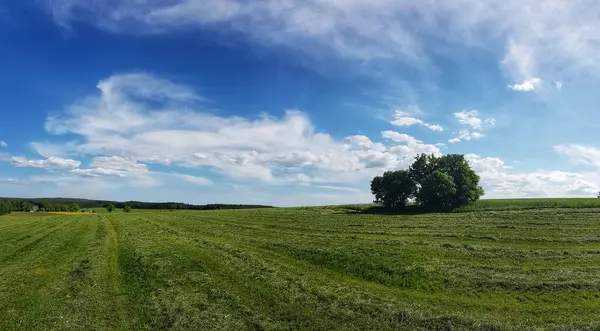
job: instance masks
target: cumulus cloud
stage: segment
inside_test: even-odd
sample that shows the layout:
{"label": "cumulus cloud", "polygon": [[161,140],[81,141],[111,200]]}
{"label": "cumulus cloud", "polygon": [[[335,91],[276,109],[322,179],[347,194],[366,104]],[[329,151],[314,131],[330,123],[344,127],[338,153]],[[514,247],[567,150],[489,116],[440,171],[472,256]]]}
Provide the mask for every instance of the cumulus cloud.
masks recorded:
{"label": "cumulus cloud", "polygon": [[0,141],[0,147],[6,147],[9,145],[4,141]]}
{"label": "cumulus cloud", "polygon": [[407,157],[422,153],[429,154],[440,155],[442,154],[438,146],[429,144],[425,144],[421,141],[409,135],[388,130],[381,133],[383,138],[391,140],[395,142],[404,143],[406,144],[402,145],[398,145],[394,146],[389,149],[391,152],[401,154]]}
{"label": "cumulus cloud", "polygon": [[[68,107],[63,114],[47,118],[45,129],[60,140],[52,142],[37,142],[30,145],[42,155],[61,155],[80,154],[95,157],[87,169],[74,169],[72,174],[89,177],[101,176],[128,177],[148,173],[147,163],[159,163],[165,165],[217,171],[223,175],[236,180],[255,180],[274,184],[299,174],[318,174],[320,178],[330,178],[334,182],[340,172],[360,178],[366,174],[403,165],[407,158],[425,151],[439,153],[438,147],[413,139],[400,146],[387,146],[364,135],[349,136],[340,142],[326,133],[318,133],[305,113],[295,110],[288,111],[280,118],[265,116],[252,119],[222,116],[202,110],[198,97],[189,88],[151,75],[126,74],[111,77],[98,83],[99,96],[85,98]],[[75,134],[78,138],[74,140],[59,139],[66,134]]]}
{"label": "cumulus cloud", "polygon": [[[519,84],[507,85],[511,90],[517,91],[526,92],[535,90],[540,84],[541,83],[541,79],[537,78],[530,78],[532,79],[527,79],[521,83]],[[557,87],[558,89],[558,85],[557,83]]]}
{"label": "cumulus cloud", "polygon": [[589,173],[575,173],[563,171],[551,170],[538,170],[533,172],[523,173],[511,170],[501,159],[493,157],[482,157],[475,154],[468,154],[464,156],[469,162],[473,168],[481,177],[480,184],[485,190],[487,198],[502,197],[548,197],[571,196],[592,196],[600,190],[597,174]]}
{"label": "cumulus cloud", "polygon": [[495,118],[490,118],[484,119],[480,118],[477,110],[472,110],[468,111],[464,110],[456,113],[454,113],[456,119],[460,122],[459,123],[470,127],[475,130],[483,129],[484,126],[491,126],[495,125]]}
{"label": "cumulus cloud", "polygon": [[24,157],[12,157],[12,162],[14,166],[21,167],[29,167],[46,169],[50,170],[57,169],[70,169],[77,168],[82,162],[70,159],[66,159],[59,157],[50,157],[46,159],[40,160],[29,160]]}
{"label": "cumulus cloud", "polygon": [[451,143],[456,143],[462,140],[466,141],[479,139],[484,137],[483,131],[488,128],[495,126],[495,118],[488,118],[484,119],[480,117],[477,110],[463,110],[463,111],[455,113],[454,114],[460,125],[461,124],[469,129],[461,129],[458,134],[458,137],[453,138],[447,141]]}
{"label": "cumulus cloud", "polygon": [[409,112],[404,111],[400,110],[395,110],[394,118],[390,123],[396,126],[405,126],[420,125],[429,129],[433,131],[444,131],[443,127],[439,125],[434,125],[427,123],[422,120],[415,117]]}

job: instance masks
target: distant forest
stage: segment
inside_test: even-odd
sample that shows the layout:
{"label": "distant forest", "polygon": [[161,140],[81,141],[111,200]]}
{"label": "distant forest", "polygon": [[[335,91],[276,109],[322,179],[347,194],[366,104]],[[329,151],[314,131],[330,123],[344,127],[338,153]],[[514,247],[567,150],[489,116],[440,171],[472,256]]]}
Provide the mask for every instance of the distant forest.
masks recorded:
{"label": "distant forest", "polygon": [[13,211],[30,211],[34,210],[47,211],[70,211],[72,205],[77,204],[81,209],[98,208],[104,208],[112,204],[117,208],[122,208],[127,205],[134,209],[153,209],[176,210],[205,210],[228,209],[274,208],[272,206],[258,205],[228,204],[211,204],[199,205],[174,202],[152,202],[130,201],[122,202],[102,200],[95,200],[68,198],[36,198],[32,199],[18,198],[0,198],[2,200],[9,202]]}

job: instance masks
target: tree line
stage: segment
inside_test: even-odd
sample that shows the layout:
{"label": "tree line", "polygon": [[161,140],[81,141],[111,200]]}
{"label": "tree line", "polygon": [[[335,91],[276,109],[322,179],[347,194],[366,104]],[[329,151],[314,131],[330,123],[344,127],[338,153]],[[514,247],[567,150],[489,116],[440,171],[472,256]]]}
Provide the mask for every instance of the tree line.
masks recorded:
{"label": "tree line", "polygon": [[[178,210],[206,210],[229,209],[242,209],[265,208],[272,208],[272,206],[258,205],[232,204],[212,204],[198,205],[174,202],[149,202],[129,201],[127,202],[113,202],[112,204],[117,208],[124,208],[126,205],[133,209],[155,209]],[[102,207],[107,207],[110,203],[109,203]]]}
{"label": "tree line", "polygon": [[380,204],[389,209],[401,210],[406,208],[409,202],[425,210],[449,210],[467,205],[476,201],[484,194],[484,190],[479,184],[479,177],[471,167],[463,155],[457,154],[451,154],[438,157],[431,155],[422,154],[417,156],[411,166],[406,170],[387,171],[381,176],[376,176],[371,183],[371,190],[375,197],[375,202]]}
{"label": "tree line", "polygon": [[200,205],[172,202],[147,202],[135,201],[121,202],[97,200],[74,199],[58,198],[36,199],[1,198],[0,205],[3,209],[0,214],[12,211],[21,211],[28,212],[32,211],[49,212],[77,212],[82,209],[99,208],[107,208],[112,207],[111,209],[154,209],[177,210],[205,210],[228,209],[272,208],[271,206],[257,205],[229,204],[212,204]]}

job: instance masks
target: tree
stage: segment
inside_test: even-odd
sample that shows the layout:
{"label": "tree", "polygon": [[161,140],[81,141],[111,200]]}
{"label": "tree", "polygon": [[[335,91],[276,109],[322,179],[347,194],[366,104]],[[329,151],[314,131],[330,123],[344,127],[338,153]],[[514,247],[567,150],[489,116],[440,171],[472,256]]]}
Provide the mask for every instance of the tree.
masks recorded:
{"label": "tree", "polygon": [[124,212],[129,213],[131,211],[131,207],[129,205],[125,205],[123,209]]}
{"label": "tree", "polygon": [[49,212],[54,211],[54,207],[53,206],[50,202],[46,201],[43,201],[41,204],[41,209],[46,212]]}
{"label": "tree", "polygon": [[114,204],[109,204],[106,208],[109,213],[112,213],[115,209],[115,208]]}
{"label": "tree", "polygon": [[380,203],[387,208],[400,209],[406,207],[407,199],[412,196],[415,187],[409,172],[404,170],[399,170],[397,171],[387,171],[381,176],[376,176],[371,183],[371,191],[375,196],[375,202]]}
{"label": "tree", "polygon": [[4,215],[9,214],[12,212],[12,205],[10,201],[5,200],[1,200],[0,203],[0,215]]}
{"label": "tree", "polygon": [[424,179],[418,192],[416,199],[421,205],[433,208],[447,209],[452,207],[454,202],[453,199],[457,192],[457,188],[452,177],[446,173],[436,170]]}
{"label": "tree", "polygon": [[24,212],[29,212],[33,210],[34,206],[35,205],[27,201],[22,201],[20,206],[20,210]]}
{"label": "tree", "polygon": [[80,206],[76,203],[72,203],[69,207],[69,211],[72,212],[79,212],[80,210]]}
{"label": "tree", "polygon": [[429,209],[451,209],[467,205],[476,201],[485,193],[479,185],[479,177],[470,166],[464,155],[452,154],[439,157],[432,155],[421,154],[417,156],[408,170],[387,171],[381,176],[376,176],[371,183],[371,190],[375,197],[375,202],[389,208],[401,208],[405,206],[407,201],[413,199],[417,205]]}

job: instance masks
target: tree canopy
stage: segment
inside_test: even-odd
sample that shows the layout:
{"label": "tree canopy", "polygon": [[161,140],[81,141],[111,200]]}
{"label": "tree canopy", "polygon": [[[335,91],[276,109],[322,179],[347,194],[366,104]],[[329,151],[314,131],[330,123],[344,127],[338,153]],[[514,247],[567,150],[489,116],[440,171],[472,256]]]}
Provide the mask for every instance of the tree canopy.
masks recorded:
{"label": "tree canopy", "polygon": [[375,197],[375,202],[379,203],[388,208],[403,209],[411,199],[419,206],[428,209],[445,210],[464,206],[476,201],[485,193],[479,185],[479,177],[471,167],[462,154],[451,154],[438,157],[434,155],[421,154],[417,156],[408,170],[387,171],[381,176],[376,176],[371,183],[371,190]]}
{"label": "tree canopy", "polygon": [[125,205],[123,208],[123,211],[127,213],[131,211],[131,207],[129,205]]}
{"label": "tree canopy", "polygon": [[109,204],[106,208],[108,212],[112,213],[115,209],[116,208],[114,204]]}

